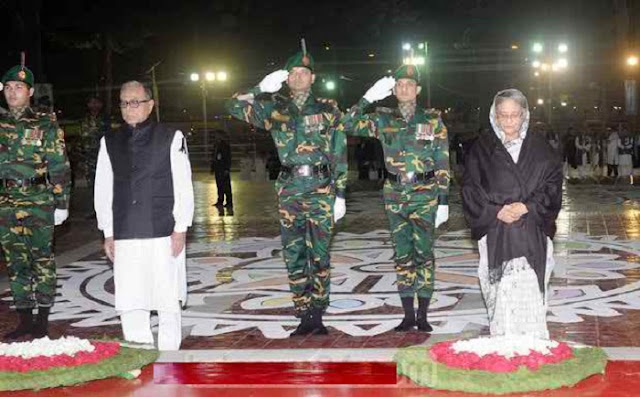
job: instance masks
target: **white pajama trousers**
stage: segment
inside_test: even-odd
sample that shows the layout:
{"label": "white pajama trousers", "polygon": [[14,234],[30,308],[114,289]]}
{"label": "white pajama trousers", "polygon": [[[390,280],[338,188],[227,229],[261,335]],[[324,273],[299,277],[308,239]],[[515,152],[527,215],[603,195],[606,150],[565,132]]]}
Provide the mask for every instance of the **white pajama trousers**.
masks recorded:
{"label": "white pajama trousers", "polygon": [[[151,330],[150,311],[146,310],[133,310],[123,312],[120,314],[124,339],[130,342],[154,345],[154,339]],[[181,331],[181,316],[180,312],[172,312],[158,311],[158,349],[162,351],[173,350],[179,350],[182,338]]]}
{"label": "white pajama trousers", "polygon": [[114,280],[115,288],[115,309],[120,314],[124,339],[131,342],[147,344],[154,344],[151,328],[150,311],[158,311],[158,350],[179,350],[181,342],[181,303],[186,301],[185,250],[175,258],[171,255],[171,244],[169,236],[161,238],[122,240],[115,240]]}

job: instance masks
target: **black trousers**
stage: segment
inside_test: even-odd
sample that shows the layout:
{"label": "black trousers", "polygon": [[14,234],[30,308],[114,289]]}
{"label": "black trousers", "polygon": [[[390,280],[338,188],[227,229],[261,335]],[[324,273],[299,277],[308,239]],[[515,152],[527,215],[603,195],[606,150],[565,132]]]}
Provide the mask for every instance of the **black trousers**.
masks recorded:
{"label": "black trousers", "polygon": [[226,203],[227,206],[232,206],[233,204],[231,184],[230,175],[229,171],[225,172],[223,171],[221,172],[215,172],[215,177],[216,181],[218,198],[216,204],[221,204]]}
{"label": "black trousers", "polygon": [[618,177],[618,165],[607,164],[607,175],[610,176],[614,175],[612,176]]}

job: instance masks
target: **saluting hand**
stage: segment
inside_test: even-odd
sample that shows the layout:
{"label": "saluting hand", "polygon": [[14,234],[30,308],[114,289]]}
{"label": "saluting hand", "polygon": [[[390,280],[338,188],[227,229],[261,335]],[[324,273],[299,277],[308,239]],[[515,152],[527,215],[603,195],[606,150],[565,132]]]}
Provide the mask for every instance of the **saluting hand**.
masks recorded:
{"label": "saluting hand", "polygon": [[261,92],[268,93],[274,93],[278,91],[282,88],[282,84],[287,80],[289,73],[287,70],[279,70],[269,74],[260,82],[258,86]]}
{"label": "saluting hand", "polygon": [[393,77],[383,77],[376,82],[365,94],[363,97],[366,100],[371,103],[381,100],[391,95],[396,82]]}

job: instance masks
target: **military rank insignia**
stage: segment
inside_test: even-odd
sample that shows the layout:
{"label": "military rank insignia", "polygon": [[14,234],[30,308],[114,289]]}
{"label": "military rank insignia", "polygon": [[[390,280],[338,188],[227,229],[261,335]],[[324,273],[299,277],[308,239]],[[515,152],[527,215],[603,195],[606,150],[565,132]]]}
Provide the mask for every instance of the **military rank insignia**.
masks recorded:
{"label": "military rank insignia", "polygon": [[304,117],[303,120],[304,127],[306,132],[310,132],[320,130],[323,128],[323,115],[321,114],[315,114],[313,115],[309,115]]}
{"label": "military rank insignia", "polygon": [[427,140],[432,141],[434,138],[435,133],[434,132],[433,125],[428,123],[420,123],[416,124],[416,140]]}
{"label": "military rank insignia", "polygon": [[34,129],[25,129],[24,136],[20,143],[23,145],[27,145],[40,146],[42,145],[43,131],[37,127]]}

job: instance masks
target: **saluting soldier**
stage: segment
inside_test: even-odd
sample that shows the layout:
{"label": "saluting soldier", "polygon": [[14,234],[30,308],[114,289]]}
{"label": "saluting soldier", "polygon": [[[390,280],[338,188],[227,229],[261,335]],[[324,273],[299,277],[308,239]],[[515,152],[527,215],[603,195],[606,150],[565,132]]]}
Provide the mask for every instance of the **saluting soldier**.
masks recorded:
{"label": "saluting soldier", "polygon": [[[303,43],[303,50],[289,59],[284,69],[268,74],[257,86],[242,94],[237,94],[227,104],[230,114],[261,129],[269,131],[274,141],[282,167],[276,184],[279,200],[280,224],[284,255],[296,316],[302,320],[291,336],[328,333],[321,319],[329,303],[330,277],[330,263],[329,246],[335,221],[345,215],[345,193],[347,173],[346,148],[346,137],[342,131],[336,129],[342,114],[334,101],[317,98],[310,90],[315,79],[313,58],[307,53]],[[290,92],[285,94],[278,93],[286,80]]]}
{"label": "saluting soldier", "polygon": [[[68,215],[70,169],[65,149],[64,134],[57,123],[54,114],[36,113],[30,107],[30,100],[34,92],[34,75],[23,63],[6,71],[2,79],[4,94],[9,110],[0,115],[0,241],[7,265],[11,292],[20,322],[16,329],[5,335],[6,340],[27,337],[38,338],[48,335],[48,319],[56,289],[56,271],[52,247],[54,226],[63,223]],[[33,311],[37,306],[38,311],[34,324]]]}
{"label": "saluting soldier", "polygon": [[[418,107],[417,96],[421,91],[419,71],[414,65],[402,65],[395,73],[395,77],[384,77],[374,84],[366,93],[363,98],[344,115],[341,127],[350,135],[376,138],[382,143],[388,176],[383,189],[385,209],[388,218],[393,246],[398,289],[404,311],[404,319],[395,331],[408,331],[417,325],[419,330],[430,332],[432,328],[427,321],[428,305],[433,292],[435,263],[433,248],[435,228],[448,219],[448,189],[450,177],[447,130],[441,119],[439,111]],[[371,104],[387,97],[394,93],[398,103],[397,108],[377,108],[374,113],[366,114],[365,110]],[[417,317],[414,308],[414,299],[417,294],[418,308]]]}

